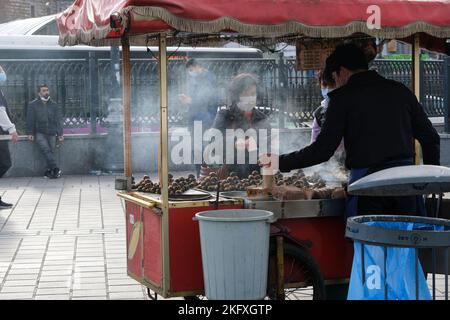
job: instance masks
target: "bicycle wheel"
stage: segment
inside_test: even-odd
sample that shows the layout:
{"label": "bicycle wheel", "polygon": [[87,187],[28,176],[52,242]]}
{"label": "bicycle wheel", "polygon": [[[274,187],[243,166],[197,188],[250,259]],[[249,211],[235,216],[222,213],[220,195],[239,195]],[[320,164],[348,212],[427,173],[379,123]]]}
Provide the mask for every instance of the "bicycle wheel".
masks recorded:
{"label": "bicycle wheel", "polygon": [[[325,299],[325,290],[324,281],[319,267],[311,255],[305,249],[290,243],[284,243],[284,269],[285,287],[284,291],[286,300],[321,300]],[[268,293],[269,299],[276,299],[276,283],[273,276],[276,275],[276,249],[274,245],[270,245],[269,268]]]}

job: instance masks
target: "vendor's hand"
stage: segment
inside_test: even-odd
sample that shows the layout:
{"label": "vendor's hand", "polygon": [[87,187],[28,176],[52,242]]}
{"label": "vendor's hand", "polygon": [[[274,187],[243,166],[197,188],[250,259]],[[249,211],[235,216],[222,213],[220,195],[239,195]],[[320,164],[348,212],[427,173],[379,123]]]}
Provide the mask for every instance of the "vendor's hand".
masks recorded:
{"label": "vendor's hand", "polygon": [[183,104],[188,105],[192,103],[192,99],[191,97],[184,94],[180,94],[179,97],[180,100]]}
{"label": "vendor's hand", "polygon": [[64,141],[64,136],[58,136],[58,140],[61,145]]}
{"label": "vendor's hand", "polygon": [[273,170],[273,172],[274,172],[278,171],[279,167],[279,155],[275,154],[268,153],[266,154],[260,155],[259,159],[258,160],[258,165],[262,167],[268,168]]}
{"label": "vendor's hand", "polygon": [[15,143],[13,144],[17,143],[18,137],[18,136],[17,132],[13,132],[12,134],[11,132],[11,139],[12,143]]}
{"label": "vendor's hand", "polygon": [[299,188],[292,186],[288,186],[285,185],[281,186],[274,186],[271,191],[272,194],[274,198],[281,200],[305,200],[306,196],[304,192]]}

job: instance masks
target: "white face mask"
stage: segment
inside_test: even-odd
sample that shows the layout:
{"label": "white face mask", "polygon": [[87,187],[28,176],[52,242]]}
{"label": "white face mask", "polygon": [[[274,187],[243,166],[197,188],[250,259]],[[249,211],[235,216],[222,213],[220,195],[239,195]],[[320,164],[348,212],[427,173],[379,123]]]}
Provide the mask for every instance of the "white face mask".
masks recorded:
{"label": "white face mask", "polygon": [[48,102],[50,98],[50,96],[49,96],[46,98],[42,96],[40,96],[41,100],[45,102]]}
{"label": "white face mask", "polygon": [[329,98],[328,93],[332,92],[335,89],[325,88],[321,88],[321,90],[323,98],[328,100]]}
{"label": "white face mask", "polygon": [[7,78],[6,73],[2,72],[1,74],[0,72],[0,85],[4,85],[6,82]]}
{"label": "white face mask", "polygon": [[240,97],[240,99],[238,103],[237,102],[237,107],[241,110],[245,112],[248,112],[252,110],[256,105],[256,95],[252,95],[254,96],[246,96]]}

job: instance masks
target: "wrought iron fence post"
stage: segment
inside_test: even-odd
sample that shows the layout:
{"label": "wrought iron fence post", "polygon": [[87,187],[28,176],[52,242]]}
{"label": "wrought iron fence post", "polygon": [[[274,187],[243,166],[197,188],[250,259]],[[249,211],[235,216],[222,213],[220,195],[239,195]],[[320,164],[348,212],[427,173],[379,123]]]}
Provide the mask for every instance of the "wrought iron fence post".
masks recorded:
{"label": "wrought iron fence post", "polygon": [[278,77],[280,92],[280,98],[278,108],[279,106],[279,129],[284,129],[286,126],[284,113],[287,107],[287,101],[288,79],[288,72],[287,67],[285,63],[283,54],[281,51],[279,58],[278,68],[279,72],[279,77]]}
{"label": "wrought iron fence post", "polygon": [[450,83],[450,57],[446,56],[445,57],[443,63],[444,63],[443,67],[444,79],[444,115],[445,133],[449,133],[450,129],[449,117],[450,99],[450,87],[449,89]]}
{"label": "wrought iron fence post", "polygon": [[97,59],[94,52],[89,52],[89,82],[88,80],[89,86],[89,107],[91,127],[91,134],[96,134],[97,117],[96,116],[99,112],[98,113],[99,108],[98,91],[98,66]]}

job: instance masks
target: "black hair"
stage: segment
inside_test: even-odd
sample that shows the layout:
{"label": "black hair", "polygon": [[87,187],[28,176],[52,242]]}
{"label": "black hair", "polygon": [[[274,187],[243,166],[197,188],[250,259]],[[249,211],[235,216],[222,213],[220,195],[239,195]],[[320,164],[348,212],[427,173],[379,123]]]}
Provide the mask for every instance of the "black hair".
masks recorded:
{"label": "black hair", "polygon": [[326,60],[326,65],[324,73],[328,79],[334,71],[338,72],[340,69],[340,67],[345,67],[351,71],[362,70],[368,70],[368,63],[364,53],[359,47],[352,43],[338,45],[333,52]]}
{"label": "black hair", "polygon": [[43,83],[44,84],[39,84],[37,87],[37,92],[40,93],[41,88],[45,88],[43,87],[49,88],[49,86],[47,84]]}
{"label": "black hair", "polygon": [[185,65],[187,70],[189,68],[191,67],[200,66],[200,67],[202,66],[201,63],[199,63],[196,59],[192,58],[193,59],[189,59],[186,63]]}
{"label": "black hair", "polygon": [[319,84],[319,85],[327,87],[335,87],[336,85],[336,84],[331,74],[329,74],[328,70],[324,69],[325,70],[320,70],[317,76],[317,77]]}
{"label": "black hair", "polygon": [[259,81],[258,80],[257,76],[247,73],[243,73],[234,77],[232,80],[229,91],[232,103],[235,103],[239,101],[239,98],[242,93],[247,90],[251,87],[253,86],[257,86]]}

